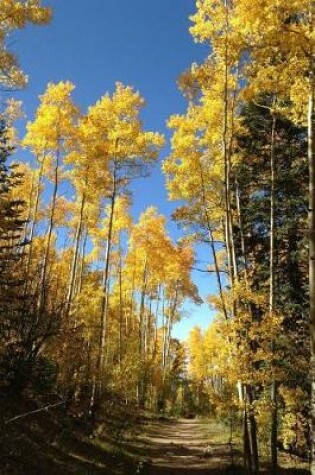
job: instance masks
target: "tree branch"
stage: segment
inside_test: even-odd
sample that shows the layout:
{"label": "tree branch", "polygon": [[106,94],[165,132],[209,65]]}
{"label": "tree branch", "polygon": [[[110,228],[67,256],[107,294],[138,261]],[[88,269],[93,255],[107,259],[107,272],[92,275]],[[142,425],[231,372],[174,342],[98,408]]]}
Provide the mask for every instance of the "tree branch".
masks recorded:
{"label": "tree branch", "polygon": [[5,423],[6,425],[11,423],[19,419],[21,419],[33,414],[45,411],[47,411],[52,408],[65,404],[66,402],[64,399],[63,401],[53,404],[47,406],[31,411],[24,413],[23,413],[5,421]]}

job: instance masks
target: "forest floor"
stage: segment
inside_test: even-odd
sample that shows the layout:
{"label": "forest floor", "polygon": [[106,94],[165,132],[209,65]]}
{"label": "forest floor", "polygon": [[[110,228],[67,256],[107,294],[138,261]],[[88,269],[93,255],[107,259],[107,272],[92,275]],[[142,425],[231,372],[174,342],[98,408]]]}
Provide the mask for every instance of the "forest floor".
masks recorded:
{"label": "forest floor", "polygon": [[[0,475],[65,475],[69,474],[86,475],[102,474],[108,475],[237,475],[243,472],[236,467],[242,462],[241,451],[237,444],[232,446],[228,443],[229,437],[228,429],[210,421],[195,419],[169,419],[148,417],[143,420],[140,426],[136,425],[135,429],[125,433],[123,438],[117,438],[112,423],[104,424],[105,430],[92,436],[83,424],[68,417],[64,411],[49,410],[33,414],[8,423],[11,417],[21,413],[35,409],[32,403],[20,405],[11,402],[7,404],[0,400],[0,422],[1,426],[0,437]],[[291,457],[280,455],[281,468],[279,475],[290,474],[303,475],[308,473],[306,464],[302,465],[300,461]],[[269,474],[268,466],[262,473]]]}

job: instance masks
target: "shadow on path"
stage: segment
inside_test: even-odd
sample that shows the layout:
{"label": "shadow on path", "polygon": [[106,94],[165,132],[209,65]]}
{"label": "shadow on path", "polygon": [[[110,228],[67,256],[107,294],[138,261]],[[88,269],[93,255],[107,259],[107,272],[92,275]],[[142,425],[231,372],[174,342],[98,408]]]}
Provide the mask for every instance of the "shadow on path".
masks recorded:
{"label": "shadow on path", "polygon": [[[149,465],[146,474],[151,475],[210,475],[214,474],[231,475],[237,475],[240,473],[235,466],[232,470],[231,445],[222,443],[224,436],[218,432],[219,428],[215,429],[203,421],[179,419],[180,420],[156,421],[147,426],[144,434],[139,437],[139,441],[149,461]],[[240,455],[233,447],[235,463]],[[215,440],[221,440],[217,444]]]}

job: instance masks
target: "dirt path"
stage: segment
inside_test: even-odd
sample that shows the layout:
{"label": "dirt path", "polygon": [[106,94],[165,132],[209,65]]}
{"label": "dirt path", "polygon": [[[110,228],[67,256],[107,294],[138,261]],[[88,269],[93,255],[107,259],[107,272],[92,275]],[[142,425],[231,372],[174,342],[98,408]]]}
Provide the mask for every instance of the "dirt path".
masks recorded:
{"label": "dirt path", "polygon": [[178,420],[170,420],[154,422],[148,425],[144,434],[140,436],[139,441],[143,446],[149,460],[148,468],[143,472],[149,475],[195,475],[226,474],[230,473],[236,475],[237,471],[231,471],[231,448],[228,443],[221,443],[225,438],[222,434],[217,426],[212,426],[207,423],[196,420],[191,420],[182,419]]}

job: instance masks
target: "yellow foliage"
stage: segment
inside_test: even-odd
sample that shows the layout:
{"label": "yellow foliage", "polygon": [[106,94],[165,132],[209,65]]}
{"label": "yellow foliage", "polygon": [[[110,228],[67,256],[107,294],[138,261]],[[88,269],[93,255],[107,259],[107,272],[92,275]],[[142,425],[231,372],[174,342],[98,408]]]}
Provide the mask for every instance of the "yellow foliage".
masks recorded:
{"label": "yellow foliage", "polygon": [[23,141],[23,145],[30,148],[36,155],[43,154],[50,152],[59,153],[64,150],[65,142],[71,138],[71,134],[78,116],[78,109],[74,104],[71,95],[75,85],[69,82],[60,82],[57,84],[49,83],[46,90],[40,98],[40,105],[37,111],[35,121],[27,123],[27,133]]}
{"label": "yellow foliage", "polygon": [[27,76],[20,70],[15,54],[10,51],[7,46],[7,38],[16,30],[24,28],[29,24],[41,25],[47,24],[50,20],[51,16],[51,9],[41,5],[41,0],[19,0],[0,0],[0,82],[3,86],[11,88],[22,87],[27,83]]}

